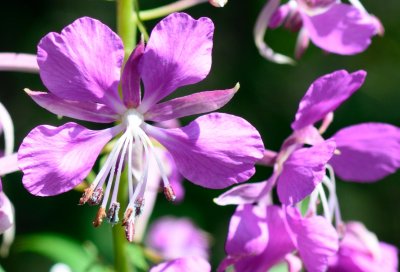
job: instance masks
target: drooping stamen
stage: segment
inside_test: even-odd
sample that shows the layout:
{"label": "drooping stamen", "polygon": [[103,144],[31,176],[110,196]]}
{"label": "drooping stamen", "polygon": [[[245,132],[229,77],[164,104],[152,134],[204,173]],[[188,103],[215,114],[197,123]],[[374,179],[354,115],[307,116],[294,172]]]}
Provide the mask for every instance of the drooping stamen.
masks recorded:
{"label": "drooping stamen", "polygon": [[88,204],[91,205],[98,205],[102,199],[103,195],[103,188],[99,187],[97,187],[92,194],[88,201]]}
{"label": "drooping stamen", "polygon": [[175,201],[176,197],[176,196],[172,187],[170,186],[172,185],[166,185],[168,186],[164,186],[164,194],[167,200],[171,202]]}
{"label": "drooping stamen", "polygon": [[344,224],[341,217],[340,208],[339,202],[336,193],[336,184],[334,171],[331,165],[328,164],[326,167],[328,171],[333,190],[332,197],[334,197],[335,207],[335,221],[337,229],[343,228]]}
{"label": "drooping stamen", "polygon": [[93,226],[96,227],[100,226],[102,224],[103,220],[106,216],[106,213],[104,208],[102,207],[100,207],[93,222]]}
{"label": "drooping stamen", "polygon": [[93,192],[93,186],[91,186],[85,189],[83,194],[82,195],[82,196],[79,201],[78,205],[84,205],[90,198]]}
{"label": "drooping stamen", "polygon": [[132,208],[128,208],[125,212],[124,217],[122,223],[123,226],[125,226],[129,220],[130,220],[133,213],[133,209]]}
{"label": "drooping stamen", "polygon": [[125,157],[128,145],[129,145],[129,140],[126,140],[124,144],[123,150],[119,160],[118,169],[115,181],[113,193],[111,201],[111,203],[115,203],[117,200],[118,192],[119,188],[119,184],[122,171],[122,167],[124,164]]}
{"label": "drooping stamen", "polygon": [[135,231],[135,227],[134,220],[130,220],[124,225],[125,229],[125,235],[128,242],[133,242],[134,238]]}
{"label": "drooping stamen", "polygon": [[136,200],[134,205],[135,209],[135,215],[136,217],[141,215],[140,214],[143,212],[144,206],[144,198],[142,197],[138,197]]}
{"label": "drooping stamen", "polygon": [[119,221],[119,217],[120,203],[116,202],[112,203],[107,213],[107,218],[112,225],[117,224]]}
{"label": "drooping stamen", "polygon": [[322,205],[324,213],[325,218],[330,222],[332,221],[332,215],[329,209],[329,207],[327,199],[325,192],[321,183],[319,184],[318,184],[316,188],[318,191]]}

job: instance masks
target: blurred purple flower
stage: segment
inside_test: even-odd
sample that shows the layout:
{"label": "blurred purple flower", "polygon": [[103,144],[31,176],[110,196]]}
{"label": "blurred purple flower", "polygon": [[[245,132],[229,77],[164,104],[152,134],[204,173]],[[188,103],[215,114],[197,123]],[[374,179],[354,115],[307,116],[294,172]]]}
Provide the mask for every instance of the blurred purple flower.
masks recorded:
{"label": "blurred purple flower", "polygon": [[254,30],[255,42],[261,55],[267,59],[280,64],[292,64],[295,62],[290,58],[275,52],[264,42],[264,38],[267,28],[273,29],[282,25],[292,31],[299,31],[295,52],[295,57],[300,58],[308,46],[310,40],[317,46],[328,52],[344,55],[353,55],[364,51],[370,45],[372,36],[378,34],[383,35],[383,27],[379,20],[374,16],[368,13],[358,0],[350,0],[352,5],[344,4],[336,0],[290,0],[286,4],[279,6],[281,0],[269,0],[261,12],[257,20]]}
{"label": "blurred purple flower", "polygon": [[379,241],[375,235],[367,230],[363,224],[358,222],[350,222],[345,225],[345,232],[343,237],[340,242],[338,254],[331,258],[328,271],[331,272],[373,272],[377,271],[394,272],[398,271],[398,249],[394,246]]}
{"label": "blurred purple flower", "polygon": [[[196,83],[205,78],[211,67],[212,40],[214,27],[212,21],[206,17],[195,20],[185,13],[174,13],[161,21],[153,30],[147,45],[140,43],[128,59],[121,77],[120,72],[124,56],[123,42],[113,31],[99,21],[86,17],[77,20],[65,28],[61,33],[49,33],[38,44],[38,61],[41,79],[50,92],[26,91],[39,105],[56,114],[98,123],[121,122],[116,126],[98,131],[91,130],[72,122],[59,127],[44,125],[34,128],[23,141],[18,152],[19,167],[24,172],[23,183],[27,190],[35,195],[44,196],[56,195],[72,189],[88,175],[104,145],[117,135],[121,133],[105,163],[90,188],[85,191],[80,203],[102,204],[93,225],[98,226],[106,215],[106,207],[109,206],[107,216],[111,223],[118,222],[119,205],[117,197],[123,161],[127,159],[130,202],[125,212],[124,223],[127,227],[127,233],[132,233],[134,218],[140,213],[144,200],[150,157],[155,159],[163,181],[165,194],[169,200],[174,200],[175,196],[162,163],[149,137],[153,137],[168,150],[181,174],[193,183],[209,188],[223,188],[249,179],[255,172],[254,164],[263,154],[263,143],[257,130],[243,119],[232,115],[217,113],[204,115],[182,128],[165,129],[149,124],[145,121],[159,122],[191,115],[209,112],[218,109],[227,103],[237,91],[238,87],[226,90],[201,92],[163,102],[159,102],[180,87]],[[144,162],[140,177],[134,189],[133,181],[135,167],[132,163],[135,156]],[[140,79],[145,87],[141,100]],[[118,89],[120,83],[123,98],[119,98]],[[110,198],[111,188],[114,183],[113,192]],[[107,184],[105,192],[102,187]]]}
{"label": "blurred purple flower", "polygon": [[185,218],[163,217],[152,223],[149,229],[146,241],[147,246],[158,252],[164,259],[169,260],[185,257],[200,257],[204,259],[208,259],[209,253],[209,240],[206,233],[194,225],[191,220]]}
{"label": "blurred purple flower", "polygon": [[189,272],[187,271],[194,272],[209,272],[211,271],[211,267],[209,263],[205,260],[199,257],[188,257],[184,258],[181,258],[170,261],[165,262],[158,265],[150,269],[150,272]]}

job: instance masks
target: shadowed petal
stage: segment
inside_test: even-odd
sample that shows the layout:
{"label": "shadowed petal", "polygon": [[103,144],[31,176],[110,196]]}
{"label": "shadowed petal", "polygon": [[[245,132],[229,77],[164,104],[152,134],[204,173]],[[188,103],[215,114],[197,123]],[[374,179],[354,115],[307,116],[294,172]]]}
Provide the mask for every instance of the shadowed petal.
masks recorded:
{"label": "shadowed petal", "polygon": [[174,99],[158,104],[154,105],[145,115],[145,119],[148,120],[159,122],[176,118],[179,118],[191,115],[205,113],[217,110],[222,107],[232,99],[233,95],[239,90],[239,83],[234,88],[225,90],[200,92],[190,95]]}
{"label": "shadowed petal", "polygon": [[280,201],[285,204],[292,205],[300,201],[304,198],[311,194],[314,189],[322,180],[325,174],[325,166],[326,164],[332,156],[336,146],[334,141],[327,141],[309,148],[304,148],[294,151],[284,164],[282,172],[278,180],[277,190]]}
{"label": "shadowed petal", "polygon": [[37,104],[51,112],[57,115],[66,116],[71,118],[99,123],[109,123],[113,122],[118,119],[118,115],[112,110],[108,107],[103,104],[100,104],[87,101],[85,102],[64,100],[56,96],[51,93],[32,91],[26,88],[25,91]]}
{"label": "shadowed petal", "polygon": [[214,26],[211,20],[205,17],[195,20],[185,13],[173,13],[158,23],[152,32],[140,64],[140,71],[144,85],[145,90],[141,108],[142,112],[146,112],[150,108],[156,103],[171,93],[179,87],[196,83],[204,79],[209,73],[211,66],[211,53],[213,44],[212,40],[213,36]]}
{"label": "shadowed petal", "polygon": [[235,116],[221,113],[213,113],[199,117],[185,127],[174,129],[163,129],[148,125],[145,126],[146,132],[157,140],[166,147],[173,157],[179,170],[183,176],[195,184],[208,188],[217,189],[224,188],[233,184],[248,180],[255,172],[254,163],[263,157],[264,150],[262,141],[258,132],[253,126],[243,119]]}
{"label": "shadowed petal", "polygon": [[142,39],[131,54],[125,65],[122,75],[121,80],[123,99],[124,104],[129,108],[136,108],[139,106],[141,97],[140,84],[140,76],[138,68],[139,62],[142,56],[144,51],[145,45]]}
{"label": "shadowed petal", "polygon": [[295,117],[295,121],[291,124],[292,130],[297,130],[313,124],[323,119],[328,113],[333,111],[337,108],[355,92],[361,87],[364,82],[366,75],[366,71],[360,70],[350,74],[344,70],[339,70],[330,74],[324,75],[313,82],[300,102],[298,110]]}
{"label": "shadowed petal", "polygon": [[400,166],[400,128],[388,124],[380,123],[364,123],[344,128],[337,132],[332,138],[337,144],[337,148],[341,154],[333,156],[329,163],[333,166],[337,175],[344,180],[360,182],[373,182],[383,178],[388,175],[395,172]]}
{"label": "shadowed petal", "polygon": [[38,46],[38,62],[40,69],[40,75],[43,82],[50,92],[59,97],[68,100],[106,104],[120,114],[125,108],[119,98],[118,91],[118,84],[120,77],[120,71],[124,56],[124,51],[122,41],[110,28],[99,21],[88,17],[83,17],[64,28],[60,34],[53,32],[46,35],[40,42]]}
{"label": "shadowed petal", "polygon": [[31,54],[13,53],[0,53],[0,71],[10,71],[25,72],[38,73],[39,71],[39,67],[38,67],[36,55]]}
{"label": "shadowed petal", "polygon": [[95,131],[87,129],[75,123],[68,123],[59,127],[44,125],[36,127],[26,136],[21,145],[18,152],[18,157],[19,167],[24,172],[23,183],[25,187],[30,193],[40,196],[45,196],[56,195],[67,191],[73,188],[77,185],[87,176],[91,169],[104,145],[115,135],[119,132],[120,128],[119,126],[99,131]]}
{"label": "shadowed petal", "polygon": [[150,272],[189,272],[187,271],[196,272],[209,272],[211,271],[211,267],[209,263],[205,260],[199,257],[187,257],[185,258],[181,258],[166,262],[160,264],[150,269]]}
{"label": "shadowed petal", "polygon": [[344,4],[335,4],[325,12],[321,14],[313,16],[307,16],[306,14],[302,14],[303,23],[313,43],[319,47],[329,52],[345,55],[351,55],[359,53],[365,50],[370,45],[372,36],[376,35],[378,31],[375,19],[370,15],[350,5]]}
{"label": "shadowed petal", "polygon": [[214,199],[215,203],[222,206],[229,205],[234,205],[249,204],[257,202],[259,199],[263,190],[267,185],[267,181],[262,182],[254,183],[249,183],[238,185],[224,193],[218,197]]}

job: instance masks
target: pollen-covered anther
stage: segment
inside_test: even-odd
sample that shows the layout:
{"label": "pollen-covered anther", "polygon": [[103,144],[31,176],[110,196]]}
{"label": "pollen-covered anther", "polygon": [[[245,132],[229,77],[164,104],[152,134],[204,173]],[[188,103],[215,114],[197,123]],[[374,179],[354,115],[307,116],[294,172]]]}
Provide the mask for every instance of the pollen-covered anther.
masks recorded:
{"label": "pollen-covered anther", "polygon": [[98,205],[102,199],[103,195],[103,190],[100,186],[99,188],[96,188],[89,199],[88,202],[89,205]]}
{"label": "pollen-covered anther", "polygon": [[138,200],[137,198],[134,205],[135,209],[135,216],[140,216],[138,215],[142,214],[144,207],[144,198],[139,197]]}
{"label": "pollen-covered anther", "polygon": [[105,216],[106,218],[106,213],[104,208],[102,207],[100,207],[93,222],[93,226],[96,227],[100,226],[102,223]]}
{"label": "pollen-covered anther", "polygon": [[124,217],[122,223],[123,226],[126,226],[127,223],[130,219],[133,213],[133,209],[132,208],[128,208],[125,212]]}
{"label": "pollen-covered anther", "polygon": [[112,224],[117,224],[119,220],[119,216],[120,204],[117,202],[113,203],[112,203],[108,211],[107,212],[107,217],[108,221]]}
{"label": "pollen-covered anther", "polygon": [[125,235],[128,242],[133,242],[134,238],[135,231],[135,227],[134,220],[129,220],[125,225]]}
{"label": "pollen-covered anther", "polygon": [[91,187],[89,187],[85,189],[83,194],[82,195],[82,196],[79,201],[79,205],[83,205],[89,200],[92,195],[93,191],[93,188]]}
{"label": "pollen-covered anther", "polygon": [[172,202],[175,201],[176,197],[176,196],[172,187],[170,186],[172,185],[167,185],[165,186],[164,187],[164,194],[167,200]]}

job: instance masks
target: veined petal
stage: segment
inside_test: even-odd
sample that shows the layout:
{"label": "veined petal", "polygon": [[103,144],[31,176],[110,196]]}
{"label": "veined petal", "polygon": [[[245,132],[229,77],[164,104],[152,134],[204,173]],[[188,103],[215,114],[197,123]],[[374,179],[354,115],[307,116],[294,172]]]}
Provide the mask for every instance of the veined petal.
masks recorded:
{"label": "veined petal", "polygon": [[71,118],[99,123],[109,123],[113,122],[118,119],[118,115],[111,109],[107,106],[103,104],[95,103],[87,101],[73,101],[65,100],[51,93],[32,91],[26,88],[25,91],[37,104],[51,112],[57,115],[66,116]]}
{"label": "veined petal", "polygon": [[209,272],[211,271],[211,267],[209,263],[205,260],[199,257],[183,257],[185,258],[181,258],[166,262],[164,262],[150,269],[150,272],[185,272],[189,271],[198,272]]}
{"label": "veined petal", "polygon": [[99,21],[88,17],[84,17],[75,21],[63,29],[60,34],[53,32],[46,35],[40,42],[38,46],[38,62],[40,69],[40,75],[44,84],[49,90],[53,94],[63,99],[86,102],[99,103],[107,105],[118,113],[123,113],[125,107],[120,100],[118,93],[118,84],[120,77],[120,71],[124,56],[124,51],[122,41],[110,28]]}
{"label": "veined petal", "polygon": [[39,71],[39,67],[38,67],[36,55],[31,54],[15,53],[0,53],[0,71],[10,71],[25,72],[38,73]]}
{"label": "veined petal", "polygon": [[104,145],[121,130],[119,126],[103,130],[97,131],[90,130],[75,123],[68,123],[59,127],[44,125],[36,127],[26,136],[21,145],[18,152],[18,157],[19,167],[24,172],[23,183],[25,187],[30,193],[40,196],[47,196],[60,194],[74,188],[78,184],[87,176],[91,169]]}
{"label": "veined petal", "polygon": [[400,166],[400,128],[389,124],[379,123],[364,123],[347,127],[337,132],[332,138],[337,144],[337,148],[341,154],[333,156],[329,163],[333,166],[336,174],[341,178],[345,180],[359,182],[374,182],[396,171]]}
{"label": "veined petal", "polygon": [[211,53],[213,44],[212,40],[213,36],[214,28],[212,21],[208,18],[203,17],[197,20],[184,13],[173,13],[158,23],[153,30],[150,37],[140,64],[140,71],[144,85],[145,90],[141,108],[142,112],[146,112],[153,105],[171,93],[179,87],[196,83],[204,79],[209,73],[211,66]]}
{"label": "veined petal", "polygon": [[257,202],[260,198],[264,188],[267,186],[267,180],[262,182],[254,183],[249,183],[243,184],[236,186],[214,199],[214,202],[218,205],[222,206],[229,205],[236,205],[249,204]]}
{"label": "veined petal", "polygon": [[140,59],[143,55],[145,45],[142,39],[131,54],[126,63],[122,74],[121,81],[122,90],[123,96],[123,101],[126,107],[131,108],[137,108],[141,101],[140,80],[140,76],[138,68]]}
{"label": "veined petal", "polygon": [[227,114],[219,113],[213,113],[199,117],[185,127],[174,129],[163,129],[148,125],[144,126],[147,133],[148,133],[166,147],[173,157],[179,170],[187,179],[196,184],[207,188],[220,189],[249,179],[255,172],[254,163],[263,157],[264,149],[261,138],[257,130],[250,124],[242,118]]}
{"label": "veined petal", "polygon": [[314,216],[307,218],[302,218],[299,211],[295,208],[287,207],[287,221],[294,234],[296,235],[297,247],[304,264],[307,271],[323,272],[327,270],[329,258],[337,253],[339,245],[339,237],[334,227],[322,216]]}
{"label": "veined petal", "polygon": [[321,120],[330,112],[335,110],[356,91],[361,87],[364,82],[366,75],[366,71],[360,70],[350,74],[344,70],[339,70],[330,74],[324,75],[313,82],[300,102],[295,118],[295,121],[291,124],[292,130],[298,130]]}
{"label": "veined petal", "polygon": [[164,121],[176,118],[179,118],[191,115],[205,113],[217,110],[222,107],[231,100],[231,99],[238,90],[240,85],[238,83],[234,88],[225,90],[200,92],[190,95],[174,99],[161,103],[155,105],[144,115],[145,119],[158,122]]}
{"label": "veined petal", "polygon": [[365,50],[370,45],[372,36],[377,35],[377,29],[376,20],[369,14],[351,5],[345,4],[335,4],[325,12],[321,14],[313,16],[309,16],[303,12],[302,17],[304,26],[307,30],[309,36],[313,43],[319,47],[329,52],[345,55],[351,55],[359,53]]}
{"label": "veined petal", "polygon": [[292,205],[300,201],[312,193],[314,189],[322,180],[325,174],[325,166],[326,164],[332,156],[336,146],[334,141],[327,141],[308,148],[302,148],[293,152],[289,158],[285,161],[282,172],[278,179],[277,189],[279,198],[281,202],[287,205]]}

